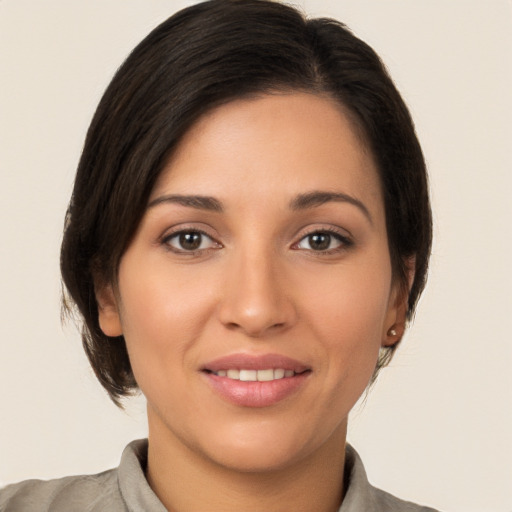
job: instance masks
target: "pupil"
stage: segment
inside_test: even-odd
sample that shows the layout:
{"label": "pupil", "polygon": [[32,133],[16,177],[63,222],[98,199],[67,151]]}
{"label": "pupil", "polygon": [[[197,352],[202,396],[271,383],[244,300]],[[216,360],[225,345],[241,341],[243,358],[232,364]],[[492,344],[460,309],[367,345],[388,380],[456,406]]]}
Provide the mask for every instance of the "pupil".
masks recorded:
{"label": "pupil", "polygon": [[201,234],[192,232],[193,233],[184,233],[180,234],[179,239],[180,246],[184,249],[191,250],[195,250],[199,248],[201,244]]}
{"label": "pupil", "polygon": [[310,247],[315,250],[325,250],[329,248],[330,243],[331,239],[330,235],[326,234],[317,233],[309,236]]}

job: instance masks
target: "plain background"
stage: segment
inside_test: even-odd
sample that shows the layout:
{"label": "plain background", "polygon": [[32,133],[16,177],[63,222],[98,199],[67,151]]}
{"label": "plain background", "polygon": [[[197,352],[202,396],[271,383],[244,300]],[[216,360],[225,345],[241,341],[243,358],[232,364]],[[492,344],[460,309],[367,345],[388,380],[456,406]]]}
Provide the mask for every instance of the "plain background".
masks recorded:
{"label": "plain background", "polygon": [[[365,404],[355,408],[348,438],[361,453],[372,483],[400,496],[453,512],[512,512],[512,352],[511,332],[512,175],[512,2],[505,0],[305,0],[295,2],[313,16],[333,16],[345,22],[382,56],[411,109],[429,166],[436,227],[430,279],[415,321],[391,367],[384,371]],[[145,409],[142,397],[131,402],[125,413],[115,408],[95,380],[83,354],[75,327],[60,325],[58,256],[63,218],[86,129],[103,89],[128,52],[154,27],[178,9],[193,2],[165,0],[0,0],[0,414],[0,483],[4,484],[31,477],[48,478],[71,474],[95,472],[117,465],[124,445],[134,438],[145,436]]]}

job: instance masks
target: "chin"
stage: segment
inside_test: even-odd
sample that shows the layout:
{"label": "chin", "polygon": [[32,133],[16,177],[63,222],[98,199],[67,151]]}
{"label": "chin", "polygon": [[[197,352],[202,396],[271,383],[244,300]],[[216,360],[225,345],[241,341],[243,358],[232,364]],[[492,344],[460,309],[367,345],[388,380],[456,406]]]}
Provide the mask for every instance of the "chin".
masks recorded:
{"label": "chin", "polygon": [[340,438],[344,446],[344,423],[332,432],[324,431],[320,428],[309,428],[305,425],[288,425],[287,429],[283,421],[275,425],[258,422],[252,425],[238,425],[231,429],[223,435],[210,440],[210,446],[203,446],[203,453],[208,453],[211,460],[228,469],[243,473],[268,473],[287,469],[294,465],[301,462],[324,449],[332,450],[334,440],[336,446],[340,446]]}
{"label": "chin", "polygon": [[297,452],[297,448],[279,446],[279,441],[275,440],[262,446],[258,443],[248,443],[242,446],[231,446],[220,453],[215,452],[210,455],[211,459],[219,465],[230,470],[242,473],[273,473],[288,468],[303,459],[306,455],[302,447]]}

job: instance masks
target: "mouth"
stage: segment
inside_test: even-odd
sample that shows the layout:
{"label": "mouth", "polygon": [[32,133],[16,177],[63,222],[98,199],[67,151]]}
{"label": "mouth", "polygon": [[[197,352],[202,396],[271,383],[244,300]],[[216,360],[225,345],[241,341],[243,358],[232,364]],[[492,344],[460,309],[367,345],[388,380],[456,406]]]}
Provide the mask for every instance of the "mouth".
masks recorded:
{"label": "mouth", "polygon": [[244,354],[234,354],[213,361],[205,365],[201,370],[212,389],[224,400],[237,406],[246,407],[265,407],[273,405],[298,392],[307,382],[312,369],[299,361],[278,354],[270,354],[255,356]]}
{"label": "mouth", "polygon": [[293,370],[281,368],[272,369],[271,367],[267,369],[262,369],[258,370],[250,369],[231,369],[214,371],[206,370],[205,371],[219,377],[225,377],[229,379],[247,382],[269,382],[285,378],[289,378],[309,371],[308,369],[301,372],[296,372]]}

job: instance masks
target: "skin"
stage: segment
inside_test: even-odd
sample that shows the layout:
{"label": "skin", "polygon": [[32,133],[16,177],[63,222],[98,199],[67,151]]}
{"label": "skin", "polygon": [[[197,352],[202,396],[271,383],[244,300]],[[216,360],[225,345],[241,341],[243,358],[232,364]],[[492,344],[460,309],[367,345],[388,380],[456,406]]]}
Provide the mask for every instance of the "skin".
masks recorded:
{"label": "skin", "polygon": [[[341,501],[347,416],[373,374],[380,346],[396,343],[398,335],[388,335],[390,328],[403,333],[406,306],[401,288],[392,276],[381,188],[374,161],[352,121],[332,99],[312,94],[290,93],[234,101],[203,116],[187,133],[158,180],[141,223],[120,264],[117,289],[107,285],[98,291],[101,329],[109,336],[124,335],[136,379],[147,399],[149,428],[148,481],[168,510],[336,511]],[[306,363],[311,370],[303,385],[294,393],[271,407],[240,407],[225,400],[209,386],[202,369],[207,362],[232,353],[285,355]],[[319,191],[342,194],[358,201],[330,200],[299,209],[290,206],[298,196]],[[224,210],[212,211],[163,199],[171,195],[196,195],[214,197]],[[186,250],[176,232],[204,231],[199,250]],[[317,250],[310,233],[332,234],[326,251]]]}

